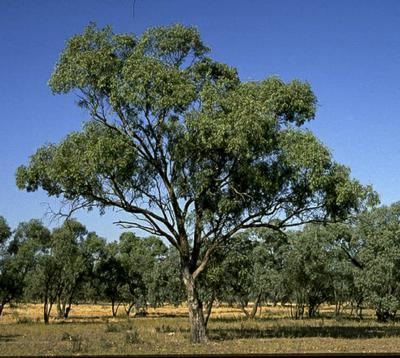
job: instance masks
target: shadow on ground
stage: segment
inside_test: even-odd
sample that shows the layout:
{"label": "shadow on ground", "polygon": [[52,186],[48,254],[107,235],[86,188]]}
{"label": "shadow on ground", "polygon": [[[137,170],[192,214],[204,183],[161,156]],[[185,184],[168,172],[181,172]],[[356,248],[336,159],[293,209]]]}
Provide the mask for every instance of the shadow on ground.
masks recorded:
{"label": "shadow on ground", "polygon": [[344,338],[350,339],[369,338],[376,338],[400,336],[400,327],[383,327],[379,326],[363,327],[326,326],[328,327],[276,327],[264,329],[250,328],[227,328],[211,329],[208,331],[208,335],[211,340],[227,340],[253,338],[294,338],[317,337]]}
{"label": "shadow on ground", "polygon": [[[245,315],[239,315],[229,316],[216,315],[216,317],[211,317],[210,320],[216,322],[223,322],[228,323],[244,321],[250,321],[271,322],[276,321],[285,322],[292,322],[297,320],[289,316],[282,316],[278,317],[270,316],[265,316],[261,317],[257,316],[253,318],[246,317]],[[310,321],[315,321],[323,319],[327,321],[340,320],[350,321],[357,322],[367,321],[376,322],[375,318],[371,319],[367,318],[361,319],[355,316],[340,316],[339,318],[331,315],[321,315],[311,318],[305,318],[302,320],[312,322]]]}
{"label": "shadow on ground", "polygon": [[5,342],[11,342],[17,340],[15,339],[19,337],[22,335],[0,335],[0,343]]}

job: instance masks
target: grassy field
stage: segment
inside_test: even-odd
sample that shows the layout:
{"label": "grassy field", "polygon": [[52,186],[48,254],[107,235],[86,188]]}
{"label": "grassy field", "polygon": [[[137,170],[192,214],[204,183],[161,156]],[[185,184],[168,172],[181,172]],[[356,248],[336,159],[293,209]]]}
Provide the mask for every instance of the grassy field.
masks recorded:
{"label": "grassy field", "polygon": [[400,352],[400,322],[382,324],[375,321],[372,312],[366,312],[366,318],[361,321],[349,318],[333,319],[328,306],[321,314],[321,318],[314,319],[294,320],[290,318],[289,308],[279,307],[263,307],[262,314],[253,319],[245,319],[240,310],[224,306],[215,308],[209,323],[209,342],[204,345],[190,344],[188,340],[188,321],[185,307],[162,307],[155,310],[149,308],[149,316],[127,319],[123,314],[122,308],[119,317],[112,318],[110,305],[74,305],[69,320],[52,320],[48,326],[44,325],[41,319],[42,305],[21,305],[13,308],[6,307],[4,314],[0,319],[0,355],[33,355],[92,354],[146,354],[189,353],[245,353],[356,352]]}

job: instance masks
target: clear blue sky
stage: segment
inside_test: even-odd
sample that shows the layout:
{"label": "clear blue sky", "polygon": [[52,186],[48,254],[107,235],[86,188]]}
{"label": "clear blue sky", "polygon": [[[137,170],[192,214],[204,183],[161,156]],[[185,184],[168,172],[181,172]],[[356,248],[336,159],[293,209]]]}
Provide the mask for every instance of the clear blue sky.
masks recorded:
{"label": "clear blue sky", "polygon": [[[399,178],[400,174],[400,1],[334,0],[257,0],[247,1],[225,0],[136,0],[134,18],[132,9],[134,0],[0,0],[0,212],[14,228],[18,222],[44,217],[47,202],[57,209],[57,201],[49,200],[43,192],[26,194],[15,187],[15,169],[26,162],[39,146],[49,142],[57,142],[72,130],[78,130],[87,115],[76,107],[72,96],[53,96],[47,86],[48,79],[66,40],[74,34],[82,31],[89,21],[95,21],[100,27],[110,23],[116,32],[132,32],[139,34],[149,27],[177,23],[197,26],[204,40],[212,49],[212,57],[237,67],[243,80],[257,80],[275,74],[286,80],[297,78],[309,81],[318,98],[319,104],[317,116],[311,127],[318,137],[331,149],[335,159],[351,167],[353,176],[365,184],[372,184],[385,204],[400,200]],[[77,216],[89,228],[110,239],[117,239],[120,231],[111,223],[119,214],[110,214],[100,217],[94,212]]]}

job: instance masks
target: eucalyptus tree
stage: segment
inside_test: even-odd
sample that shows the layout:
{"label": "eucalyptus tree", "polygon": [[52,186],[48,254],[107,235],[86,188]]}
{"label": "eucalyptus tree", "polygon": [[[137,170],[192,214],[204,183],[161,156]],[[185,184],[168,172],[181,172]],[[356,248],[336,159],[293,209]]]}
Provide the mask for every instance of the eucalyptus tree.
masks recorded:
{"label": "eucalyptus tree", "polygon": [[284,266],[284,255],[287,249],[288,243],[288,238],[286,234],[268,229],[257,229],[253,234],[259,243],[252,252],[254,259],[253,263],[254,271],[254,286],[262,295],[263,299],[272,302],[275,306],[282,297],[282,287],[281,283],[282,277],[282,273]]}
{"label": "eucalyptus tree", "polygon": [[83,252],[83,244],[87,237],[88,232],[85,226],[79,222],[73,219],[65,220],[62,226],[53,230],[51,238],[51,254],[56,259],[59,270],[59,274],[54,281],[58,281],[58,290],[56,300],[57,306],[58,318],[67,319],[72,305],[77,296],[80,292],[87,276],[87,272],[90,268]]}
{"label": "eucalyptus tree", "polygon": [[56,258],[48,254],[43,253],[36,258],[36,262],[34,268],[30,274],[28,285],[28,297],[35,299],[39,299],[43,304],[43,319],[45,324],[49,324],[52,309],[57,300],[57,297],[60,289],[59,284],[60,283],[57,278],[62,274]]}
{"label": "eucalyptus tree", "polygon": [[56,280],[54,280],[57,274],[55,260],[49,256],[50,249],[51,233],[49,229],[45,227],[41,221],[33,219],[28,222],[19,224],[10,244],[10,250],[16,254],[21,265],[21,270],[25,277],[25,297],[28,299],[34,299],[39,298],[43,303],[43,315],[45,324],[49,323],[50,312],[56,299]]}
{"label": "eucalyptus tree", "polygon": [[14,257],[6,253],[0,259],[0,316],[1,316],[5,306],[13,301],[18,299],[23,296],[24,284],[23,276],[21,274],[17,262]]}
{"label": "eucalyptus tree", "polygon": [[400,308],[400,203],[395,203],[389,206],[378,207],[359,216],[357,226],[357,236],[362,245],[357,258],[361,264],[362,269],[357,271],[355,279],[362,289],[365,295],[365,299],[371,306],[375,308],[376,316],[379,321],[385,321],[395,318],[397,312]]}
{"label": "eucalyptus tree", "polygon": [[351,262],[347,258],[340,249],[333,246],[328,256],[327,266],[328,265],[327,271],[329,276],[327,278],[331,283],[332,294],[329,303],[333,303],[335,306],[335,315],[339,317],[349,303],[355,302],[358,310],[360,306],[360,296],[354,279],[355,271],[360,269],[353,266]]}
{"label": "eucalyptus tree", "polygon": [[97,266],[101,261],[107,254],[107,241],[103,238],[99,236],[94,232],[88,232],[86,239],[82,242],[81,247],[82,256],[84,257],[84,261],[87,268],[85,274],[80,292],[79,293],[79,297],[86,301],[92,301],[96,303],[101,297],[100,292],[100,283],[97,276]]}
{"label": "eucalyptus tree", "polygon": [[208,55],[209,49],[202,41],[196,29],[179,25],[149,29],[138,37],[128,34],[114,34],[109,26],[99,30],[92,24],[82,33],[70,38],[48,83],[54,93],[77,93],[80,106],[91,115],[82,131],[72,133],[59,143],[42,146],[32,157],[28,165],[17,170],[17,186],[32,192],[42,187],[50,196],[63,197],[74,209],[99,207],[101,212],[109,208],[118,208],[129,214],[131,219],[122,219],[118,224],[165,238],[179,252],[181,272],[186,290],[192,341],[197,342],[207,341],[204,319],[198,296],[197,279],[221,245],[239,231],[254,227],[267,227],[278,230],[312,221],[343,218],[365,198],[365,188],[349,177],[349,170],[333,161],[329,152],[310,132],[299,127],[315,117],[316,99],[308,84],[297,80],[286,83],[275,77],[249,82],[241,81],[235,68],[212,60]]}
{"label": "eucalyptus tree", "polygon": [[100,257],[94,268],[94,274],[93,283],[97,290],[96,296],[111,301],[111,308],[113,317],[115,317],[121,304],[124,300],[124,286],[126,282],[126,274],[120,257],[118,254],[118,242],[106,243],[104,254],[100,256]]}
{"label": "eucalyptus tree", "polygon": [[332,282],[329,267],[331,256],[326,247],[326,242],[319,232],[322,229],[318,226],[309,226],[302,231],[291,233],[288,247],[284,255],[284,268],[282,272],[282,280],[285,291],[290,301],[294,301],[295,305],[294,319],[303,318],[305,313],[305,308],[309,309],[307,313],[308,317],[313,317],[317,314],[319,306],[323,303],[328,301],[332,298],[333,290]]}
{"label": "eucalyptus tree", "polygon": [[329,224],[326,227],[323,234],[328,241],[328,246],[330,246],[331,256],[329,263],[329,270],[333,287],[333,302],[335,305],[335,314],[339,315],[345,306],[350,303],[351,305],[351,315],[355,307],[357,317],[362,318],[362,313],[365,296],[365,289],[357,278],[364,266],[360,259],[360,253],[364,246],[364,241],[357,233],[357,224],[358,218],[362,215],[358,215],[342,223]]}
{"label": "eucalyptus tree", "polygon": [[[207,297],[207,321],[210,314],[212,305],[215,299],[226,302],[235,303],[239,305],[246,317],[254,318],[264,291],[257,284],[257,274],[255,270],[256,263],[263,261],[263,257],[259,255],[254,255],[255,250],[258,245],[256,241],[249,239],[250,233],[246,232],[235,236],[221,248],[210,263],[207,271],[203,278],[205,282],[202,283],[203,291],[201,296]],[[248,308],[250,301],[254,302],[253,308],[249,313]]]}
{"label": "eucalyptus tree", "polygon": [[[200,297],[205,304],[205,321],[208,322],[214,301],[226,302],[239,305],[246,317],[253,318],[260,309],[264,300],[271,299],[274,303],[280,298],[281,280],[281,272],[283,268],[283,256],[287,242],[287,237],[282,233],[268,229],[259,229],[255,230],[247,230],[233,237],[231,241],[225,243],[221,249],[214,255],[200,280]],[[249,302],[253,303],[252,310],[248,309]]]}
{"label": "eucalyptus tree", "polygon": [[20,282],[17,268],[15,264],[15,260],[13,260],[8,249],[8,240],[11,236],[12,233],[10,228],[7,223],[6,219],[2,216],[0,216],[0,316],[1,316],[5,305],[11,302],[12,300],[21,295],[23,287]]}
{"label": "eucalyptus tree", "polygon": [[0,245],[4,245],[6,241],[10,237],[12,233],[10,228],[6,220],[3,216],[0,216]]}
{"label": "eucalyptus tree", "polygon": [[153,266],[148,254],[143,248],[141,239],[131,232],[125,232],[119,237],[118,248],[119,259],[122,265],[124,271],[122,279],[124,283],[123,287],[121,288],[122,294],[122,299],[125,304],[125,311],[128,316],[133,308],[137,310],[146,306],[146,298],[147,294],[143,274],[145,270],[149,269]]}
{"label": "eucalyptus tree", "polygon": [[185,299],[185,291],[181,275],[179,260],[179,253],[174,246],[170,246],[164,255],[158,259],[156,264],[151,272],[151,278],[148,285],[148,301],[151,306],[157,307],[167,303],[177,306],[181,304]]}
{"label": "eucalyptus tree", "polygon": [[124,282],[122,298],[125,302],[125,310],[128,316],[134,307],[137,313],[140,309],[145,309],[148,301],[148,289],[152,276],[151,274],[154,269],[156,261],[155,258],[164,251],[162,247],[163,243],[158,239],[149,238],[141,239],[131,232],[125,232],[120,237],[118,245],[119,257],[124,271],[123,280]]}
{"label": "eucalyptus tree", "polygon": [[[26,291],[27,298],[40,299],[43,304],[43,312],[44,322],[48,324],[53,306],[56,304],[59,318],[67,318],[74,299],[79,291],[79,287],[83,282],[87,267],[80,247],[87,233],[86,228],[76,220],[70,219],[64,222],[60,227],[56,228],[51,232],[39,222],[35,221],[23,225],[18,228],[15,237],[19,261],[21,261],[24,255],[32,260],[26,275],[27,290]],[[26,254],[22,251],[25,250]]]}

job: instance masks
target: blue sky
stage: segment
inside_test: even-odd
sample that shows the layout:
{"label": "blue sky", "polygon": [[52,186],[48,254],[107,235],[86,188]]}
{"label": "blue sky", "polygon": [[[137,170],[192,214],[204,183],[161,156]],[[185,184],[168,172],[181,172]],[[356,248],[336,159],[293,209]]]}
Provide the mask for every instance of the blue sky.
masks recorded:
{"label": "blue sky", "polygon": [[[0,0],[0,212],[13,228],[19,222],[39,217],[49,224],[46,214],[48,202],[56,209],[59,202],[49,199],[43,192],[31,193],[20,192],[15,185],[15,169],[26,162],[38,147],[46,143],[59,141],[69,132],[80,128],[87,115],[75,106],[73,96],[53,96],[46,84],[67,39],[82,30],[92,20],[100,26],[111,24],[116,32],[131,32],[139,34],[149,27],[179,23],[198,27],[206,44],[212,48],[212,56],[216,59],[237,67],[242,80],[258,80],[275,74],[286,80],[297,78],[309,81],[318,98],[317,118],[310,126],[313,131],[331,150],[336,160],[351,167],[353,176],[365,184],[372,184],[379,193],[384,204],[400,200],[399,178],[400,174],[400,49],[400,1],[334,0],[257,0],[247,1],[225,0],[136,0],[133,17],[133,0]],[[111,213],[101,217],[94,212],[89,214],[82,213],[77,216],[87,227],[112,240],[117,239],[121,231],[111,224],[119,213]]]}

